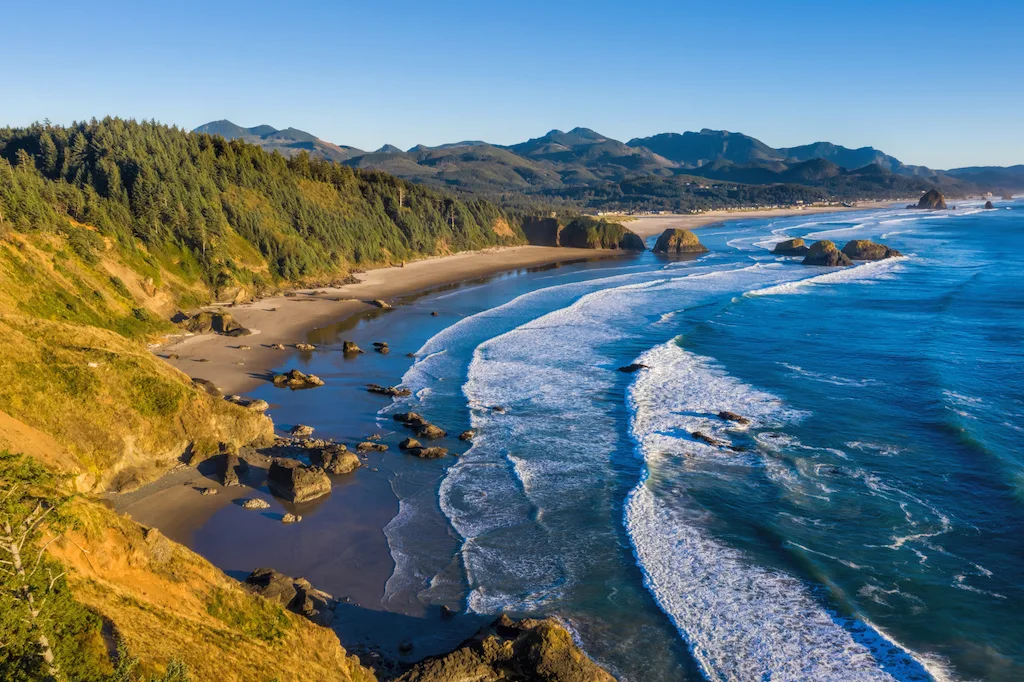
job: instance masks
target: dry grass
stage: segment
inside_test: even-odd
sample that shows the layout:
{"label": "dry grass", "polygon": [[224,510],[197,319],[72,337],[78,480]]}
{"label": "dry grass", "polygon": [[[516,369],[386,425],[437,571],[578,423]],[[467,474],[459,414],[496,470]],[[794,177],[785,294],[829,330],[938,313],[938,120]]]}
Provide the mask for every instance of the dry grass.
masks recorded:
{"label": "dry grass", "polygon": [[76,599],[110,620],[132,654],[139,657],[143,673],[159,674],[173,658],[185,661],[196,680],[259,682],[273,680],[370,682],[376,677],[345,652],[333,631],[314,624],[250,593],[195,553],[95,503],[79,500],[72,508],[80,528],[50,545],[51,553],[69,568],[69,583]]}

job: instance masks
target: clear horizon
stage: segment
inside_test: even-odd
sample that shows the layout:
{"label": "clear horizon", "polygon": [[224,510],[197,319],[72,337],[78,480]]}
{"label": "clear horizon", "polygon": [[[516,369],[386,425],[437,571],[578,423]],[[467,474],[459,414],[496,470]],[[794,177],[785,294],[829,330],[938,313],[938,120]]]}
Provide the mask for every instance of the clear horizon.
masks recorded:
{"label": "clear horizon", "polygon": [[498,144],[517,143],[555,129],[590,128],[617,140],[706,128],[745,133],[777,148],[826,141],[852,148],[872,146],[907,163],[938,168],[1024,164],[1024,132],[1019,123],[1024,91],[1011,80],[1023,62],[1024,6],[998,2],[967,18],[954,3],[863,3],[851,9],[798,1],[768,6],[745,2],[721,6],[641,1],[624,10],[610,3],[518,3],[513,7],[483,7],[459,1],[423,6],[398,2],[385,9],[354,4],[309,2],[283,9],[266,3],[182,3],[173,13],[156,6],[112,2],[100,10],[59,0],[47,6],[52,21],[43,23],[29,5],[8,8],[10,25],[36,28],[13,33],[0,48],[12,69],[0,108],[0,125],[21,126],[46,119],[58,124],[107,116],[155,120],[189,129],[222,118],[247,127],[263,124],[302,129],[330,142],[371,150],[390,143],[402,148],[478,139]]}

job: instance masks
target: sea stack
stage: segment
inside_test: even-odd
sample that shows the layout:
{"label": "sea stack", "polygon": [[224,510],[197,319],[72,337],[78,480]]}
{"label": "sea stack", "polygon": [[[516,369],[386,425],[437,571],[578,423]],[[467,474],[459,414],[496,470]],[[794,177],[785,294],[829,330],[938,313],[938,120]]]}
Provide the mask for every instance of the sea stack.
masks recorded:
{"label": "sea stack", "polygon": [[654,253],[679,254],[706,253],[708,249],[700,243],[698,238],[692,231],[674,228],[668,228],[660,235],[653,249]]}
{"label": "sea stack", "polygon": [[801,263],[805,265],[812,265],[833,267],[844,266],[848,266],[853,264],[851,260],[847,255],[840,251],[832,241],[826,240],[821,240],[811,245],[805,258]]}
{"label": "sea stack", "polygon": [[788,256],[806,256],[809,250],[804,240],[800,238],[794,238],[778,243],[774,248],[771,253],[775,255]]}
{"label": "sea stack", "polygon": [[988,200],[984,205],[984,209],[989,210],[995,209],[994,208],[994,206],[991,200]]}
{"label": "sea stack", "polygon": [[943,195],[937,189],[931,189],[923,195],[916,206],[908,206],[908,208],[914,208],[926,210],[943,210],[948,208]]}
{"label": "sea stack", "polygon": [[875,243],[869,240],[852,240],[845,245],[842,250],[842,254],[853,260],[868,260],[872,261],[881,259],[903,256],[900,252],[883,244]]}

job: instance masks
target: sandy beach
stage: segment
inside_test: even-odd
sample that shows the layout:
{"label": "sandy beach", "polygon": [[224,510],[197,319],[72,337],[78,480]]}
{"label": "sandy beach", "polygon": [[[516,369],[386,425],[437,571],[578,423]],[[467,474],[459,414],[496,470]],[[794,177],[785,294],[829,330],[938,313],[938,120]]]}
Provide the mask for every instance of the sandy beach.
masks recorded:
{"label": "sandy beach", "polygon": [[[191,377],[210,380],[227,394],[242,393],[261,383],[267,371],[287,359],[286,353],[294,353],[293,343],[304,342],[309,331],[354,315],[378,309],[373,302],[424,291],[446,285],[480,278],[506,271],[570,261],[621,256],[623,252],[531,246],[522,246],[459,254],[416,261],[403,266],[374,269],[358,275],[359,283],[341,287],[297,290],[290,296],[279,295],[248,304],[213,307],[207,309],[225,309],[243,326],[253,332],[248,336],[235,338],[216,334],[177,335],[153,347],[154,352]],[[283,352],[270,347],[281,343],[289,349]]]}
{"label": "sandy beach", "polygon": [[[810,206],[805,208],[749,210],[722,210],[690,215],[675,214],[639,216],[625,224],[628,228],[645,238],[656,235],[669,228],[677,228],[690,230],[728,221],[776,217],[857,211],[884,208],[894,205],[904,205],[908,201],[862,202],[853,207],[831,206]],[[614,216],[606,216],[611,221]]]}

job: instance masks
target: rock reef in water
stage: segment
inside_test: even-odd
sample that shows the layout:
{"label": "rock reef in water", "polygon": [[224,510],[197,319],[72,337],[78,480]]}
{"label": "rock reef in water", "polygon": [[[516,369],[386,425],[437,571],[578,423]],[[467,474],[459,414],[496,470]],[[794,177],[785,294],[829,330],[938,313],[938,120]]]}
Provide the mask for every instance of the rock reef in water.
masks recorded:
{"label": "rock reef in water", "polygon": [[994,206],[991,200],[988,200],[984,205],[984,209],[989,210],[995,209],[994,208]]}
{"label": "rock reef in water", "polygon": [[800,238],[794,238],[778,243],[774,248],[771,253],[775,255],[788,256],[806,256],[809,250],[804,240]]}
{"label": "rock reef in water", "polygon": [[876,243],[869,240],[852,240],[843,247],[842,253],[853,260],[866,260],[873,261],[882,259],[903,256],[900,252],[885,245]]}
{"label": "rock reef in water", "polygon": [[832,241],[826,240],[822,240],[812,244],[802,264],[807,265],[826,266],[830,267],[849,266],[853,264],[849,257],[840,251]]}
{"label": "rock reef in water", "polygon": [[514,621],[507,616],[503,615],[451,653],[425,659],[398,678],[398,682],[459,682],[472,680],[482,682],[512,681],[563,682],[614,682],[614,678],[586,656],[575,644],[569,632],[554,619]]}
{"label": "rock reef in water", "polygon": [[660,235],[652,251],[656,253],[677,254],[705,253],[709,250],[700,243],[698,237],[691,231],[675,228],[668,228]]}

